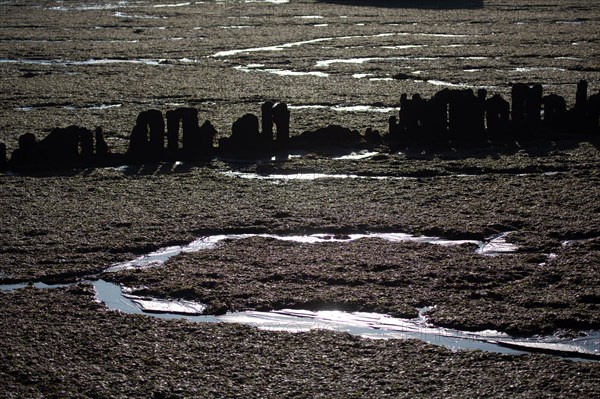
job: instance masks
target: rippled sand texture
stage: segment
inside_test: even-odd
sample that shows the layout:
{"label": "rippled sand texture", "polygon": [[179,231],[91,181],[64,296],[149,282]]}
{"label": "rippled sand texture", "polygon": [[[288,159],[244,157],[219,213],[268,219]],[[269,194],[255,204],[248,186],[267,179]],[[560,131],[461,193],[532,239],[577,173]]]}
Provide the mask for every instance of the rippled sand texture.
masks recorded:
{"label": "rippled sand texture", "polygon": [[592,3],[575,0],[518,2],[497,0],[444,2],[441,9],[429,7],[392,7],[352,6],[352,1],[231,2],[155,2],[139,1],[99,2],[3,1],[0,34],[0,69],[2,97],[0,101],[0,131],[10,150],[15,147],[18,135],[28,131],[40,134],[53,127],[79,124],[91,128],[102,124],[109,137],[109,146],[122,151],[138,111],[154,107],[165,110],[182,105],[198,107],[202,118],[209,118],[222,134],[229,134],[231,123],[245,112],[259,112],[259,102],[271,98],[285,101],[292,105],[292,134],[336,122],[362,130],[370,125],[385,130],[388,116],[393,114],[402,92],[430,95],[443,87],[486,87],[491,93],[508,94],[511,82],[543,82],[546,92],[563,95],[572,105],[577,81],[587,79],[592,90],[600,83],[599,60],[600,13]]}

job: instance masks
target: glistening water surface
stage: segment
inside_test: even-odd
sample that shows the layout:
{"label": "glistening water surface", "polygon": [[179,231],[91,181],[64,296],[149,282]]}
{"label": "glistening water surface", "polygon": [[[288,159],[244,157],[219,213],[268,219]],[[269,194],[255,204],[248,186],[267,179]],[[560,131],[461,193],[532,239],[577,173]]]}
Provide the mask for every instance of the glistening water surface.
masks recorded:
{"label": "glistening water surface", "polygon": [[[109,309],[129,314],[142,314],[164,319],[184,319],[191,322],[210,323],[219,322],[244,324],[271,331],[285,331],[294,333],[319,329],[324,329],[348,333],[370,339],[417,339],[431,344],[443,346],[453,350],[481,350],[509,354],[521,354],[531,352],[543,352],[578,360],[600,360],[600,332],[589,331],[576,338],[540,337],[516,339],[506,334],[491,330],[473,332],[437,327],[428,322],[426,315],[429,308],[421,309],[417,318],[411,319],[394,318],[383,314],[360,312],[324,311],[315,311],[292,309],[285,309],[269,312],[248,311],[227,313],[219,316],[203,315],[204,307],[201,303],[179,300],[166,300],[140,297],[127,294],[120,286],[103,280],[93,280],[92,283],[96,292],[96,300],[102,303]],[[25,284],[0,285],[0,291],[10,291],[26,287],[26,283]],[[63,285],[52,286],[38,283],[37,288],[55,288]]]}
{"label": "glistening water surface", "polygon": [[184,252],[195,252],[215,248],[218,243],[227,240],[235,240],[253,237],[260,237],[309,244],[332,242],[344,243],[359,239],[374,238],[395,242],[410,241],[441,245],[455,245],[472,244],[477,245],[477,253],[484,255],[494,255],[516,251],[518,247],[506,241],[508,232],[484,241],[470,240],[451,240],[438,237],[422,236],[417,236],[404,233],[392,233],[373,233],[338,235],[330,233],[321,233],[306,235],[246,234],[224,234],[200,237],[187,245],[166,247],[139,257],[133,260],[113,265],[106,270],[106,272],[116,272],[121,270],[145,268],[149,267],[160,266],[170,258]]}

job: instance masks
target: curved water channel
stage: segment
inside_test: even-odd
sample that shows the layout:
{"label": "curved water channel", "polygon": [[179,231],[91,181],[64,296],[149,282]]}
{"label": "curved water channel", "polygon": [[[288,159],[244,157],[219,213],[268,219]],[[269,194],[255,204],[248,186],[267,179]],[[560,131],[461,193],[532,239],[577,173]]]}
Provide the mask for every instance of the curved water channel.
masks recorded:
{"label": "curved water channel", "polygon": [[259,237],[308,244],[315,244],[327,242],[334,242],[343,243],[366,238],[375,238],[395,242],[412,241],[440,245],[455,245],[472,244],[477,245],[477,253],[490,256],[517,251],[517,246],[506,241],[507,232],[485,241],[469,240],[451,240],[438,237],[422,236],[417,236],[404,233],[372,233],[339,235],[328,233],[317,233],[308,235],[245,234],[225,234],[200,237],[187,245],[166,247],[139,257],[133,260],[113,265],[106,269],[107,273],[131,269],[141,269],[150,267],[161,266],[166,260],[183,252],[195,252],[214,248],[221,242],[227,240],[236,240],[254,237]]}
{"label": "curved water channel", "polygon": [[[284,309],[270,312],[249,311],[228,313],[220,316],[204,315],[205,306],[201,303],[182,300],[168,300],[135,296],[130,294],[130,289],[99,279],[89,281],[95,288],[97,301],[101,302],[109,309],[131,314],[142,314],[165,319],[184,319],[194,322],[214,322],[239,323],[274,331],[300,332],[315,329],[325,329],[347,333],[373,339],[416,339],[455,350],[462,349],[473,349],[510,354],[519,354],[531,352],[543,352],[578,360],[600,360],[600,331],[589,331],[576,338],[563,339],[553,336],[517,339],[496,331],[470,332],[438,327],[428,323],[427,316],[428,308],[420,309],[418,317],[413,319],[394,318],[383,314],[361,312],[317,311]],[[403,233],[381,233],[337,235],[323,233],[308,235],[237,234],[204,236],[187,245],[164,248],[127,262],[113,265],[106,269],[105,274],[127,269],[161,266],[166,260],[183,252],[193,252],[215,248],[221,241],[243,239],[255,236],[302,243],[315,244],[326,242],[337,242],[342,243],[365,238],[377,238],[392,241],[411,241],[424,242],[436,245],[451,245],[476,244],[478,254],[490,256],[516,251],[516,247],[506,241],[508,232],[485,241],[465,240],[449,240],[437,237],[415,236]],[[27,283],[0,285],[0,291],[9,291],[26,287]],[[67,285],[49,285],[36,282],[35,287],[43,289],[63,287]]]}

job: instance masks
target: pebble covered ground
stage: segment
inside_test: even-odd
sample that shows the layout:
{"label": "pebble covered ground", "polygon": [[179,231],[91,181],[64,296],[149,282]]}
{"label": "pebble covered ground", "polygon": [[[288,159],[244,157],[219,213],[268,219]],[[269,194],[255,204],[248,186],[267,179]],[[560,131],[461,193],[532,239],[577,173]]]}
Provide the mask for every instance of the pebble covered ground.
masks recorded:
{"label": "pebble covered ground", "polygon": [[[417,307],[435,305],[432,322],[462,329],[492,328],[516,334],[557,333],[571,335],[600,327],[600,162],[599,138],[582,140],[540,141],[482,148],[436,150],[372,148],[381,154],[362,160],[335,160],[331,149],[314,151],[283,161],[216,160],[205,164],[167,163],[123,167],[0,174],[0,282],[70,282],[101,276],[157,297],[194,299],[207,303],[210,311],[326,306],[414,317]],[[189,3],[8,1],[0,3],[0,140],[14,151],[21,133],[32,132],[41,138],[53,128],[77,124],[91,128],[102,125],[112,151],[124,152],[138,111],[194,106],[226,136],[234,120],[247,112],[259,113],[261,102],[272,98],[288,102],[292,113],[292,134],[334,123],[364,131],[368,126],[384,131],[402,92],[431,95],[443,87],[484,87],[508,98],[511,82],[543,83],[546,93],[560,94],[573,106],[577,81],[587,79],[592,93],[600,89],[600,15],[591,2],[564,0],[555,2],[463,1],[439,8],[418,6],[374,7],[343,0],[281,2],[195,2]],[[243,326],[159,320],[109,311],[95,301],[88,285],[69,288],[0,292],[0,397],[386,397],[600,397],[599,364],[568,361],[545,355],[514,356],[443,349],[415,341],[363,339],[324,330],[298,334],[268,332]],[[296,244],[257,237],[220,243],[215,249],[180,255],[158,268],[102,274],[107,267],[170,245],[184,245],[201,236],[235,233],[303,234],[322,233],[342,236],[376,231],[435,236],[451,239],[485,240],[505,232],[518,251],[489,257],[475,253],[475,245],[447,247],[366,239],[350,243]],[[271,174],[302,174],[303,180],[244,179]],[[314,179],[320,173],[335,177]]]}

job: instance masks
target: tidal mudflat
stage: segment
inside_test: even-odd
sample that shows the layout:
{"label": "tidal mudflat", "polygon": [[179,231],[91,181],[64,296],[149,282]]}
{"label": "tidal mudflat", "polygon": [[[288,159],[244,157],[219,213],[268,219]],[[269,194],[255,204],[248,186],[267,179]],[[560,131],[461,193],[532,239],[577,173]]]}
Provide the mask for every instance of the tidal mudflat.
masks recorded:
{"label": "tidal mudflat", "polygon": [[[118,313],[97,302],[90,281],[101,277],[132,289],[132,294],[163,299],[196,301],[207,305],[205,313],[286,308],[375,312],[412,319],[424,306],[435,325],[471,331],[489,329],[518,336],[546,335],[572,339],[600,329],[600,139],[592,137],[583,141],[566,138],[480,148],[410,149],[371,148],[357,156],[358,149],[316,149],[301,154],[256,160],[216,159],[203,162],[170,162],[83,169],[3,172],[0,176],[0,283],[79,283],[69,287],[1,292],[0,397],[306,397],[310,396],[423,397],[594,397],[600,395],[599,362],[576,362],[546,354],[515,355],[448,349],[413,340],[363,338],[321,328],[297,333],[266,331],[236,324],[187,322]],[[210,119],[222,137],[229,134],[233,121],[246,112],[256,113],[265,100],[285,101],[291,106],[291,135],[335,123],[361,131],[369,127],[386,132],[388,117],[397,113],[401,92],[430,95],[444,87],[481,88],[508,97],[512,83],[538,83],[574,104],[577,81],[587,79],[592,93],[600,89],[599,13],[591,3],[572,0],[516,3],[512,1],[405,2],[291,1],[238,2],[1,2],[0,33],[0,139],[12,152],[23,132],[43,136],[53,128],[77,124],[91,129],[102,125],[110,150],[124,153],[137,113],[152,107],[165,111],[184,106],[198,108],[201,119]],[[184,247],[202,237],[235,235],[206,250],[179,253],[161,264],[105,273],[106,269],[168,247]],[[399,233],[463,242],[451,247],[416,241],[394,242],[381,237]],[[516,249],[491,255],[478,253],[478,246],[500,236]],[[317,235],[320,242],[293,242],[277,238]]]}

